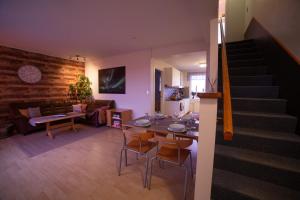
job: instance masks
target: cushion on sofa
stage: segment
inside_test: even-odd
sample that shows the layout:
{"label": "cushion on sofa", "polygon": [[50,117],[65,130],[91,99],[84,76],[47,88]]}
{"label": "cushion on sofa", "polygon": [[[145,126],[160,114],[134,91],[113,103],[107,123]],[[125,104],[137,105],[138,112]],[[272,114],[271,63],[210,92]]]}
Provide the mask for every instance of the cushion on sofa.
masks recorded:
{"label": "cushion on sofa", "polygon": [[80,112],[81,114],[82,110],[81,104],[74,104],[76,105],[72,105],[73,109],[73,112]]}
{"label": "cushion on sofa", "polygon": [[76,105],[72,105],[73,111],[74,112],[78,112],[85,113],[87,110],[87,104],[74,104]]}
{"label": "cushion on sofa", "polygon": [[29,114],[28,109],[19,109],[19,113],[23,116],[27,118],[29,118]]}
{"label": "cushion on sofa", "polygon": [[87,109],[87,104],[81,104],[81,111],[84,113],[86,113]]}
{"label": "cushion on sofa", "polygon": [[40,107],[29,107],[28,109],[28,113],[30,118],[37,117],[41,117],[42,116],[40,111]]}

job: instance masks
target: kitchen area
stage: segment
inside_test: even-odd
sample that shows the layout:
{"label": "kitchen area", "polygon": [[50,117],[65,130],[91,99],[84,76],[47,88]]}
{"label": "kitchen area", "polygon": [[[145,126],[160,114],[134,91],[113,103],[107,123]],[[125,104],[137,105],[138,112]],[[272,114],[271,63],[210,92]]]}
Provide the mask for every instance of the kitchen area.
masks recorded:
{"label": "kitchen area", "polygon": [[160,83],[160,86],[155,87],[158,92],[155,98],[156,104],[159,104],[161,106],[155,106],[155,112],[161,112],[164,114],[175,117],[181,117],[189,113],[198,113],[199,110],[200,100],[195,93],[199,92],[205,92],[205,78],[206,70],[205,55],[201,52],[193,52],[179,55],[178,54],[170,57],[159,60],[155,60],[153,65],[156,71],[160,70],[160,77],[156,78],[156,82]]}
{"label": "kitchen area", "polygon": [[190,83],[188,79],[189,75],[189,73],[188,72],[180,71],[177,69],[173,67],[174,68],[167,68],[164,70],[165,74],[164,96],[165,100],[164,114],[166,114],[172,116],[177,115],[175,116],[181,117],[190,112],[197,112],[199,107],[200,106],[196,103],[198,102],[199,104],[199,99],[195,97],[194,98],[191,96],[190,87]]}

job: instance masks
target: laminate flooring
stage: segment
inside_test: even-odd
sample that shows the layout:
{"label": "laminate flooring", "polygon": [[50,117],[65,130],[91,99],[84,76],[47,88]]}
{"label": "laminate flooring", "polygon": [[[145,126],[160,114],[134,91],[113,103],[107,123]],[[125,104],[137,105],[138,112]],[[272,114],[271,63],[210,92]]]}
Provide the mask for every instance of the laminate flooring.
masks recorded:
{"label": "laminate flooring", "polygon": [[[145,162],[144,158],[136,159],[135,154],[128,153],[129,159],[129,166],[125,167],[123,164],[121,177],[117,175],[117,166],[119,159],[122,140],[121,130],[105,127],[96,128],[88,126],[79,125],[79,131],[75,133],[71,131],[61,129],[57,131],[55,140],[59,140],[60,134],[86,134],[91,131],[96,133],[88,136],[54,148],[34,156],[28,156],[15,142],[14,137],[21,137],[18,135],[0,141],[0,200],[7,200],[18,199],[23,200],[51,200],[55,199],[88,200],[113,200],[140,199],[149,200],[153,199],[165,200],[182,199],[183,194],[184,170],[180,168],[169,165],[165,165],[163,169],[159,168],[158,163],[154,164],[151,190],[144,189],[142,184]],[[190,180],[190,185],[188,195],[188,199],[193,199],[194,192],[194,180]],[[197,142],[190,147],[193,149],[193,165],[195,170]],[[21,136],[31,140],[37,134],[41,134],[45,135],[45,132],[31,134],[33,135]],[[44,140],[51,140],[46,135]]]}

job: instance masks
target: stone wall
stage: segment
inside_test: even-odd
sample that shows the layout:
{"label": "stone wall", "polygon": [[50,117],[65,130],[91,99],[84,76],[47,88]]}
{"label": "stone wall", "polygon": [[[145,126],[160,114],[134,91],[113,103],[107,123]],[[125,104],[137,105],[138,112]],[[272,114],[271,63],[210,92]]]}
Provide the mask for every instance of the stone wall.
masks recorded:
{"label": "stone wall", "polygon": [[[59,100],[67,98],[68,87],[70,83],[74,83],[78,75],[85,73],[85,64],[83,63],[56,57],[49,56],[25,51],[17,49],[0,46],[0,127],[4,126],[10,122],[9,117],[9,103],[19,101],[36,101]],[[38,67],[42,74],[42,80],[34,84],[25,83],[19,78],[17,73],[19,68],[24,65],[32,65]]]}

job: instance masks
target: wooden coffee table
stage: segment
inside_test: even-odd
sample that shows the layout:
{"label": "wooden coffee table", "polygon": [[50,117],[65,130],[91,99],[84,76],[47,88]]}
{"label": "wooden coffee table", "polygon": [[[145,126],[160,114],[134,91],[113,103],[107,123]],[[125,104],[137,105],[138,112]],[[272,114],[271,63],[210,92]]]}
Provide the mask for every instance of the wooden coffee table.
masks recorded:
{"label": "wooden coffee table", "polygon": [[[73,113],[69,113],[61,115],[54,115],[44,116],[36,118],[30,119],[33,120],[33,123],[38,124],[46,124],[46,128],[47,134],[51,139],[54,139],[54,136],[51,130],[63,127],[69,127],[74,131],[76,132],[77,131],[75,126],[74,119],[78,117],[82,117],[85,116],[85,113],[77,113],[71,112]],[[57,122],[67,120],[65,119],[70,119],[70,121],[68,122],[64,122],[56,124],[50,124],[53,122]]]}

